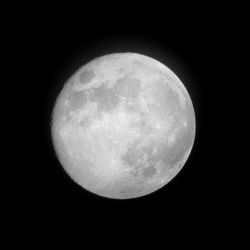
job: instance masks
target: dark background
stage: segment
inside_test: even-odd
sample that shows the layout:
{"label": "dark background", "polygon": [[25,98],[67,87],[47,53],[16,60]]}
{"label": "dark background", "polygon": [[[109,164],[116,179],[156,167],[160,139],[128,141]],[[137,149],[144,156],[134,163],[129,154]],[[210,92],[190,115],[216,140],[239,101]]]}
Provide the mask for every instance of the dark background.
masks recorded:
{"label": "dark background", "polygon": [[[60,5],[56,7],[48,6],[22,6],[21,11],[16,8],[9,21],[5,39],[8,45],[2,49],[11,54],[11,59],[7,65],[11,72],[8,76],[12,79],[10,86],[14,91],[14,105],[9,106],[16,111],[14,130],[16,155],[10,157],[11,166],[18,167],[14,174],[20,182],[12,194],[13,207],[13,215],[22,220],[19,225],[21,229],[27,225],[30,229],[56,232],[60,229],[67,234],[72,231],[86,235],[107,235],[104,240],[120,237],[127,240],[153,237],[157,236],[159,242],[169,243],[174,239],[168,235],[183,233],[192,241],[193,237],[200,239],[207,244],[215,239],[223,239],[222,235],[229,229],[236,219],[234,212],[235,204],[235,191],[227,174],[233,172],[232,168],[235,163],[231,157],[228,148],[232,141],[231,130],[228,126],[230,119],[236,108],[227,101],[234,91],[232,76],[232,64],[238,64],[232,59],[238,52],[238,43],[241,25],[236,17],[237,9],[217,6],[190,6],[189,10],[185,6],[173,7],[166,5],[149,6],[146,4],[142,6],[100,6],[97,2],[95,8],[83,4],[72,7]],[[137,199],[125,200],[115,200],[103,198],[85,191],[71,180],[62,169],[55,155],[52,144],[50,130],[51,114],[55,100],[65,82],[79,67],[96,57],[115,52],[137,52],[154,58],[165,64],[177,74],[187,88],[193,102],[196,116],[196,137],[192,152],[182,171],[166,186],[154,193]]]}

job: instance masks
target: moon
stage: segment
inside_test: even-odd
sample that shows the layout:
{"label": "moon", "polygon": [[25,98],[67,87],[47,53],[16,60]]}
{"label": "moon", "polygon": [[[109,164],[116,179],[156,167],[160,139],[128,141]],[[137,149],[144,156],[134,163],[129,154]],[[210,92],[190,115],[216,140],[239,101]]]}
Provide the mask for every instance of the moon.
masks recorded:
{"label": "moon", "polygon": [[154,192],[167,184],[180,172],[188,158],[193,147],[195,135],[195,114],[191,99],[185,87],[178,77],[167,67],[159,61],[144,55],[133,53],[116,53],[107,55],[94,59],[82,67],[66,82],[57,98],[53,109],[51,127],[53,144],[57,157],[63,168],[70,177],[74,181],[83,188],[99,196],[115,199],[129,199],[144,196]]}

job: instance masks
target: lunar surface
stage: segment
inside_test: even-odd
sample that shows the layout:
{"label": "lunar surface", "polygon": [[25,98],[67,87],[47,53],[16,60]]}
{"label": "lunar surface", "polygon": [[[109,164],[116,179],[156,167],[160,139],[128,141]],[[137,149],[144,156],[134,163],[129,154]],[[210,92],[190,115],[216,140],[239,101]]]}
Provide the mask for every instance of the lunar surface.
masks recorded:
{"label": "lunar surface", "polygon": [[55,103],[52,116],[52,138],[56,154],[63,168],[73,180],[86,190],[101,196],[116,199],[128,199],[143,196],[160,189],[176,176],[182,168],[190,154],[194,142],[195,132],[195,115],[191,99],[186,89],[178,77],[166,66],[154,59],[143,55],[132,53],[118,53],[104,56],[93,60],[79,69],[65,84]]}

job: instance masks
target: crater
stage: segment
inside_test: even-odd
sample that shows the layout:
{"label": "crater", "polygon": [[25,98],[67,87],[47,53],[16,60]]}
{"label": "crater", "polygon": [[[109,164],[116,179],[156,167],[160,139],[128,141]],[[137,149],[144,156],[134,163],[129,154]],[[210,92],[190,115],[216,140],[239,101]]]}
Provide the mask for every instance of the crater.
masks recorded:
{"label": "crater", "polygon": [[184,101],[183,101],[180,96],[181,94],[179,93],[174,89],[172,87],[168,87],[168,91],[166,93],[166,97],[168,101],[169,104],[171,105],[172,109],[175,113],[179,113],[183,107],[184,103],[183,105]]}
{"label": "crater", "polygon": [[94,118],[92,118],[88,116],[84,116],[83,118],[82,116],[80,123],[79,123],[81,127],[85,128],[89,126],[91,123],[93,119]]}
{"label": "crater", "polygon": [[176,93],[179,103],[180,107],[181,108],[185,109],[186,95],[184,91],[179,85],[179,83],[174,80],[173,81],[169,81],[168,84],[167,84],[170,89],[175,93]]}
{"label": "crater", "polygon": [[95,77],[95,73],[91,70],[83,70],[79,75],[79,81],[81,84],[85,84],[89,82]]}
{"label": "crater", "polygon": [[127,75],[127,76],[117,80],[117,82],[114,87],[115,91],[121,96],[127,98],[135,98],[139,95],[141,88],[141,81],[137,79],[133,78],[132,78]]}
{"label": "crater", "polygon": [[142,173],[143,171],[143,176],[146,178],[150,178],[154,176],[155,175],[157,171],[155,167],[153,166],[149,166],[151,167],[148,167],[144,169],[143,169]]}
{"label": "crater", "polygon": [[87,99],[86,92],[82,91],[72,91],[69,96],[68,98],[70,106],[70,107],[72,110],[73,111],[81,108],[87,103]]}
{"label": "crater", "polygon": [[99,87],[92,90],[94,91],[90,94],[90,100],[97,103],[98,105],[98,109],[100,112],[107,111],[113,111],[120,102],[120,100],[119,96],[114,93],[113,89],[110,89],[105,86],[105,84],[103,84]]}
{"label": "crater", "polygon": [[125,187],[121,190],[119,192],[121,196],[132,196],[132,197],[134,196],[135,197],[139,195],[139,194],[143,192],[143,188],[140,186],[129,186]]}
{"label": "crater", "polygon": [[129,147],[129,148],[126,154],[121,156],[122,161],[128,166],[132,168],[133,167],[135,167],[139,165],[142,160],[142,154],[143,152],[139,150],[134,146],[133,147]]}
{"label": "crater", "polygon": [[[183,157],[186,151],[186,148],[183,141],[182,140],[183,145],[182,147],[178,146],[179,147],[174,147],[168,148],[166,147],[159,156],[163,163],[164,163],[165,167],[166,168],[162,171],[164,172],[175,167],[178,162],[183,159]],[[186,164],[184,163],[186,162],[181,162],[182,165]],[[164,153],[165,150],[165,155]]]}
{"label": "crater", "polygon": [[[141,143],[140,141],[135,143],[134,142],[133,146],[129,147],[126,153],[127,154],[122,155],[121,158],[124,164],[134,170],[135,174],[138,174],[137,170],[138,171],[139,169],[143,169],[146,163],[146,162],[150,162],[151,166],[152,164],[151,160],[154,158],[153,155],[153,147],[150,143],[150,145],[143,145],[139,144]],[[144,157],[147,156],[147,158]]]}

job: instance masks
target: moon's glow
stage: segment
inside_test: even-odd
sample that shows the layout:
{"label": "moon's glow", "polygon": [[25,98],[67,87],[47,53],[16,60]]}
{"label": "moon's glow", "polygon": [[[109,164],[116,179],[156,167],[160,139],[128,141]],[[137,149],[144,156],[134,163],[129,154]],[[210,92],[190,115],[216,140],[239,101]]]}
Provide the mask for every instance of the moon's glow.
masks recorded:
{"label": "moon's glow", "polygon": [[148,57],[131,53],[122,53],[109,55],[93,60],[78,71],[65,86],[56,103],[53,114],[53,139],[57,154],[61,163],[68,174],[80,185],[91,192],[107,197],[120,199],[137,197],[153,192],[170,181],[182,168],[190,153],[193,144],[195,132],[195,121],[194,112],[191,100],[184,86],[175,74],[158,61]]}

